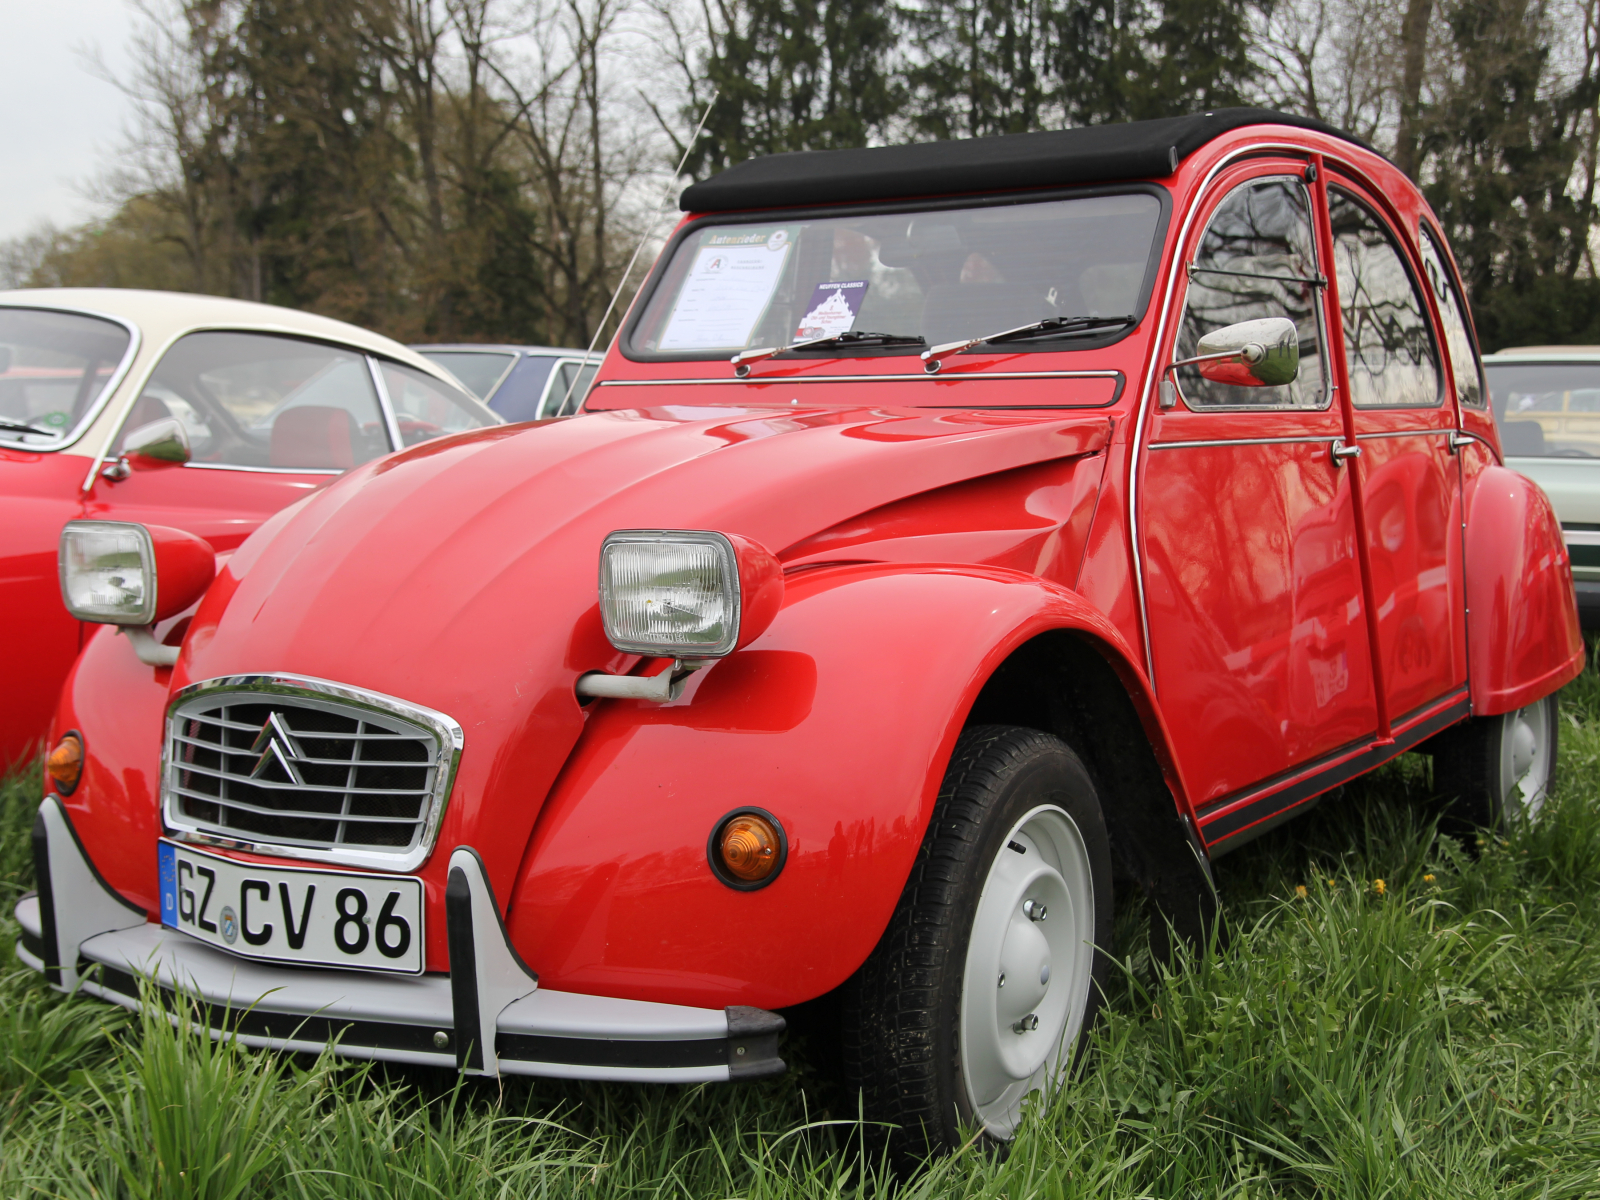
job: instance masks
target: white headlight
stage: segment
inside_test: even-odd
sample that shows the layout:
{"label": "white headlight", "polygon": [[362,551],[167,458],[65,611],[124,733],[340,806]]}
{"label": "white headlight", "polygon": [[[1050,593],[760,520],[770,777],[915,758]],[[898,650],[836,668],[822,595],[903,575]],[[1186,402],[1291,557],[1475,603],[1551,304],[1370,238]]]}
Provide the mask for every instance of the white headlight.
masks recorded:
{"label": "white headlight", "polygon": [[738,644],[740,620],[740,587],[736,553],[728,538],[715,532],[681,531],[618,531],[608,535],[601,548],[599,580],[600,606],[607,638],[616,649],[639,654],[688,658],[713,658],[730,654]]}
{"label": "white headlight", "polygon": [[120,522],[78,521],[67,524],[61,535],[58,563],[63,602],[74,617],[87,622],[141,625],[151,624],[156,606],[154,550],[150,535],[141,525]]}

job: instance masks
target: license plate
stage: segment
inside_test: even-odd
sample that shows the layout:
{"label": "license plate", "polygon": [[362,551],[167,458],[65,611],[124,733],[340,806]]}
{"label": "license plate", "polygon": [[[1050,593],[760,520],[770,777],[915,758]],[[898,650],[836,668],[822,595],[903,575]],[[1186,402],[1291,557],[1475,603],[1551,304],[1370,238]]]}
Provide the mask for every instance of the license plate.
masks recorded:
{"label": "license plate", "polygon": [[270,961],[417,974],[423,971],[422,883],[414,877],[364,874],[262,866],[226,858],[163,840],[157,847],[162,924],[238,955]]}

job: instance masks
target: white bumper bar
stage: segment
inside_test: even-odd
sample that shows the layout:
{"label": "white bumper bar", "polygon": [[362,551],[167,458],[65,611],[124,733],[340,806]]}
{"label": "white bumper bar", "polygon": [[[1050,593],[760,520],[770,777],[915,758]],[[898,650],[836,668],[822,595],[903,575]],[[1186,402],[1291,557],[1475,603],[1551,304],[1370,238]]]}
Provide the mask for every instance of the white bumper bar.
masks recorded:
{"label": "white bumper bar", "polygon": [[701,1082],[768,1077],[786,1070],[776,1048],[785,1020],[776,1014],[747,1007],[708,1009],[543,990],[509,944],[491,888],[477,854],[464,846],[452,854],[446,894],[446,916],[453,973],[411,977],[336,970],[280,968],[234,956],[145,919],[145,914],[115,894],[89,862],[58,800],[46,798],[33,834],[40,889],[17,904],[16,916],[23,928],[18,957],[62,990],[77,989],[135,1010],[140,1004],[140,975],[155,981],[171,1009],[177,992],[198,1003],[213,1034],[230,1034],[249,1046],[319,1053],[325,1046],[350,1057],[454,1067],[468,1074],[512,1074],[643,1082]]}

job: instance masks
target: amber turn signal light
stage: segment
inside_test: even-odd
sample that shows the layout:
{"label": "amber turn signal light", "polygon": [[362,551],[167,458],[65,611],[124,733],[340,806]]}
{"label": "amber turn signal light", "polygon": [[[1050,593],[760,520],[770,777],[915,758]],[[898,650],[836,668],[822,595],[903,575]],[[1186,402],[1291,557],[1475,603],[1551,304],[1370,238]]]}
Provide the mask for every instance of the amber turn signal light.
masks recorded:
{"label": "amber turn signal light", "polygon": [[46,760],[46,771],[59,795],[70,796],[78,785],[84,765],[84,754],[81,736],[75,731],[67,732],[52,750]]}
{"label": "amber turn signal light", "polygon": [[740,809],[726,815],[715,825],[708,847],[708,858],[713,871],[724,884],[739,890],[752,890],[767,885],[777,876],[786,859],[787,847],[782,827],[773,815],[759,809]]}

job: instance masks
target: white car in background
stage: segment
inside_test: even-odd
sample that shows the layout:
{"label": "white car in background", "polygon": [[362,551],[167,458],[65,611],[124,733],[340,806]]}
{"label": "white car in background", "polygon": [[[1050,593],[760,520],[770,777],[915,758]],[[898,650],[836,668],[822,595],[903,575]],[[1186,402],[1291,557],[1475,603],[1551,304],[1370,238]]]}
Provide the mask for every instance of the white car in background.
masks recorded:
{"label": "white car in background", "polygon": [[1507,466],[1534,480],[1548,495],[1558,515],[1570,555],[1581,623],[1586,631],[1600,630],[1600,346],[1535,346],[1503,350],[1483,359]]}

